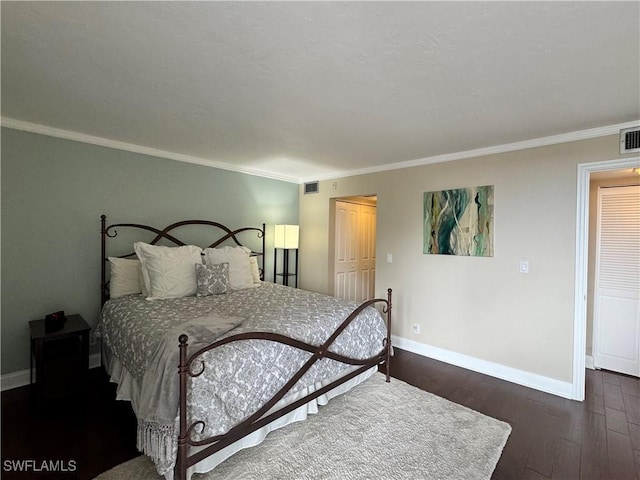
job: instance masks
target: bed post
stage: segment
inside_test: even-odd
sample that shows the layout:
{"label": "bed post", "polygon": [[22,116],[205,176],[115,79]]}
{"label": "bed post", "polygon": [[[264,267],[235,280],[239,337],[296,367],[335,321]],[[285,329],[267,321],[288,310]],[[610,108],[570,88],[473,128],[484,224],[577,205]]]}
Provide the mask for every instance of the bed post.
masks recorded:
{"label": "bed post", "polygon": [[387,291],[387,326],[386,349],[386,382],[389,383],[390,381],[390,371],[391,349],[391,336],[392,314],[392,290],[390,287]]}
{"label": "bed post", "polygon": [[[262,280],[266,282],[266,225],[264,222],[262,225]],[[275,282],[275,276],[273,281]]]}
{"label": "bed post", "polygon": [[106,219],[106,215],[102,213],[101,218],[101,307],[105,305],[106,299],[106,264],[105,266],[106,258]]}
{"label": "bed post", "polygon": [[186,399],[187,395],[188,355],[187,351],[188,343],[188,336],[184,334],[179,336],[179,354],[180,358],[178,371],[179,377],[179,434],[177,443],[178,447],[176,462],[174,473],[174,480],[186,480],[188,438],[187,417],[187,403]]}

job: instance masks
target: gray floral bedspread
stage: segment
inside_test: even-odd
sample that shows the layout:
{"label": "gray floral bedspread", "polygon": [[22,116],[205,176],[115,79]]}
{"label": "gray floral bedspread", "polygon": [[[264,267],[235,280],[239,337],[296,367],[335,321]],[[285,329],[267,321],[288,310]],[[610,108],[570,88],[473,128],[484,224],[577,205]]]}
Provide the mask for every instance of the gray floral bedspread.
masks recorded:
{"label": "gray floral bedspread", "polygon": [[[209,313],[216,313],[222,317],[242,317],[242,324],[222,336],[245,332],[263,331],[279,333],[315,345],[321,345],[359,304],[271,283],[263,283],[259,287],[214,296],[148,301],[138,295],[117,298],[106,303],[102,314],[101,333],[106,344],[140,385],[149,366],[150,359],[167,332],[176,329],[180,324]],[[190,380],[188,403],[188,419],[190,423],[197,420],[206,421],[206,428],[199,434],[200,438],[223,433],[258,409],[281,388],[310,357],[309,353],[278,343],[255,340],[230,343],[202,355],[206,367],[203,375]],[[342,333],[330,348],[333,352],[359,359],[369,358],[381,351],[386,333],[385,322],[375,308],[366,308]],[[348,366],[327,358],[315,364],[295,386],[293,391],[337,375]],[[147,445],[165,442],[164,453],[144,451],[154,459],[158,472],[162,474],[170,470],[175,454],[175,431],[156,432],[152,435],[165,435],[163,439],[147,439]],[[139,448],[145,449],[144,442],[139,442]]]}

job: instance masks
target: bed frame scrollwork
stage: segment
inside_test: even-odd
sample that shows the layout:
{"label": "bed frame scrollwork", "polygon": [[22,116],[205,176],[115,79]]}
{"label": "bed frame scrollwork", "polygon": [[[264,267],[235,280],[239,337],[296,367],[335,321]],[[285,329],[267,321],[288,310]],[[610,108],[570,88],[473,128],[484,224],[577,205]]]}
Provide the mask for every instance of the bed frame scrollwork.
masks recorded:
{"label": "bed frame scrollwork", "polygon": [[[316,346],[275,333],[259,332],[245,333],[229,336],[200,349],[191,355],[187,354],[188,340],[187,335],[180,335],[179,340],[180,356],[179,371],[180,385],[179,406],[180,430],[178,440],[178,455],[173,480],[187,480],[187,469],[201,460],[302,406],[362,373],[374,366],[384,364],[386,381],[390,381],[389,365],[391,354],[390,330],[391,326],[392,290],[387,289],[387,299],[374,299],[364,302],[351,313],[322,345]],[[187,398],[188,378],[201,376],[205,369],[204,361],[197,359],[204,353],[226,344],[245,340],[259,340],[282,343],[308,352],[312,355],[306,362],[270,400],[250,416],[225,433],[202,440],[194,440],[191,435],[195,428],[206,426],[202,420],[188,424],[187,415]],[[387,335],[378,354],[366,359],[356,359],[334,353],[329,350],[332,344],[354,319],[366,308],[378,304],[382,304],[382,312],[387,316]],[[269,412],[294,386],[311,367],[322,358],[326,358],[357,367],[344,376],[317,390],[273,412]],[[207,447],[189,456],[189,446],[200,447]],[[193,372],[193,366],[199,362],[197,370]]]}

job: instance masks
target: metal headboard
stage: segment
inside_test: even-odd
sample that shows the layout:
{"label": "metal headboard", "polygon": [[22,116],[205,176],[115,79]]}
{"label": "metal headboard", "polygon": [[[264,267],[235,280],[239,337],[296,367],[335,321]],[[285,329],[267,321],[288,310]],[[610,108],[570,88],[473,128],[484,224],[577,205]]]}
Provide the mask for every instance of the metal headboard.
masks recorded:
{"label": "metal headboard", "polygon": [[[266,225],[262,223],[262,228],[254,227],[244,227],[234,230],[217,222],[206,220],[187,220],[174,223],[162,229],[142,224],[128,223],[123,223],[107,225],[106,215],[102,214],[101,220],[101,306],[109,299],[109,283],[107,279],[106,265],[108,261],[107,252],[107,239],[113,238],[118,235],[117,228],[130,228],[144,230],[157,234],[152,240],[146,243],[154,245],[164,238],[179,247],[187,244],[176,237],[174,233],[169,233],[178,228],[189,225],[202,225],[214,227],[217,234],[222,235],[205,248],[215,248],[229,239],[239,246],[244,246],[238,238],[239,234],[246,232],[255,232],[262,244],[262,252],[252,251],[252,255],[262,258],[260,271],[261,279],[264,280],[265,229]],[[136,254],[133,252],[120,256],[121,258],[132,257]]]}

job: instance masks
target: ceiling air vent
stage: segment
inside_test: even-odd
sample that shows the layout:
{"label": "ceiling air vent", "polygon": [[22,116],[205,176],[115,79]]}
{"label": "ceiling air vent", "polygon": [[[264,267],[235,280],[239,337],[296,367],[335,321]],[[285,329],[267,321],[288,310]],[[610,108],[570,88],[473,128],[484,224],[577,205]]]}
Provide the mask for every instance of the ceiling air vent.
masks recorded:
{"label": "ceiling air vent", "polygon": [[319,193],[319,181],[312,181],[314,182],[310,182],[304,183],[304,194],[305,194]]}
{"label": "ceiling air vent", "polygon": [[620,153],[625,153],[640,152],[640,126],[624,129],[620,130]]}

